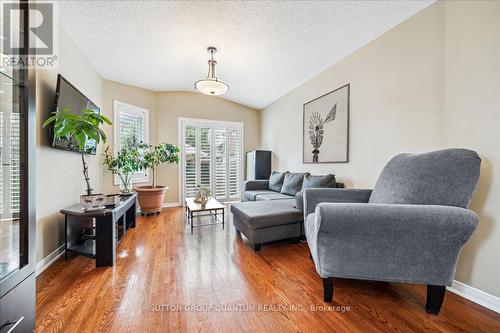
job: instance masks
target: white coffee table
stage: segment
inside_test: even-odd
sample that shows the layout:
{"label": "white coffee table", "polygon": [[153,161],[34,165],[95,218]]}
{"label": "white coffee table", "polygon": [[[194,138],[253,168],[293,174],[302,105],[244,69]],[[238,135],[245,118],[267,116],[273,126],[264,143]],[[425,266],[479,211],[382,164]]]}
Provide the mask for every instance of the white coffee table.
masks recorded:
{"label": "white coffee table", "polygon": [[[186,208],[187,220],[190,225],[191,233],[192,235],[194,227],[207,226],[209,225],[222,224],[222,228],[224,229],[225,217],[225,206],[213,198],[210,198],[207,203],[203,205],[194,201],[194,198],[186,198]],[[215,223],[207,223],[195,225],[192,217],[198,217],[201,216],[215,216]]]}

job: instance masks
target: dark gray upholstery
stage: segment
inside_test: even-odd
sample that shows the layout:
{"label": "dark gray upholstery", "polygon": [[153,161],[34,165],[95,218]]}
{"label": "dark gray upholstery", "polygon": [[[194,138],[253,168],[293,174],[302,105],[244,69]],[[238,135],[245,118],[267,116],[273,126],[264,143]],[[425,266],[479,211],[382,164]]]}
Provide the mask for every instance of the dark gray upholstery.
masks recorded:
{"label": "dark gray upholstery", "polygon": [[305,175],[303,180],[302,189],[311,188],[335,188],[336,186],[336,180],[334,175],[332,174],[329,174],[325,175]]}
{"label": "dark gray upholstery", "polygon": [[270,191],[270,193],[263,193],[259,194],[255,197],[255,201],[265,201],[274,200],[293,199],[293,197],[288,195],[283,194]]}
{"label": "dark gray upholstery", "polygon": [[304,181],[304,176],[309,175],[309,173],[295,173],[289,172],[285,174],[283,184],[281,189],[281,193],[284,194],[288,195],[293,196],[302,189],[303,179]]}
{"label": "dark gray upholstery", "polygon": [[245,200],[243,201],[254,201],[258,200],[255,198],[259,195],[272,194],[276,194],[276,192],[268,190],[253,190],[251,191],[246,191],[244,192]]}
{"label": "dark gray upholstery", "polygon": [[481,161],[476,152],[464,149],[447,149],[421,154],[400,154],[389,161],[378,179],[369,202],[374,203],[419,204],[428,204],[467,207],[469,204],[478,181]]}
{"label": "dark gray upholstery", "polygon": [[280,192],[283,184],[284,178],[286,173],[280,172],[275,172],[277,171],[273,172],[269,179],[268,188],[269,190],[277,192]]}
{"label": "dark gray upholstery", "polygon": [[322,189],[305,189],[304,192],[308,194],[304,196],[304,216],[308,216],[309,214],[314,213],[317,204],[324,202],[349,203],[368,203],[372,190],[366,189],[354,189],[334,188],[336,189],[328,188]]}
{"label": "dark gray upholstery", "polygon": [[440,286],[451,285],[460,249],[472,234],[478,222],[476,214],[466,208],[471,199],[479,177],[480,160],[476,152],[463,149],[448,149],[416,155],[402,154],[392,159],[384,169],[370,197],[368,190],[357,191],[340,189],[304,189],[305,234],[317,271],[321,277],[337,277],[417,283]]}
{"label": "dark gray upholstery", "polygon": [[236,203],[231,205],[231,211],[233,217],[255,229],[268,227],[302,221],[303,216],[301,211],[295,208],[293,199],[287,200],[266,201],[254,202],[246,202]]}
{"label": "dark gray upholstery", "polygon": [[463,208],[446,206],[387,204],[338,203],[322,203],[317,206],[315,213],[309,215],[305,226],[308,243],[320,277],[337,277],[443,285],[451,285],[459,252],[463,244],[467,241],[477,225],[477,218],[474,212]]}
{"label": "dark gray upholstery", "polygon": [[267,180],[249,180],[243,182],[243,187],[245,191],[262,190],[268,190],[269,181]]}

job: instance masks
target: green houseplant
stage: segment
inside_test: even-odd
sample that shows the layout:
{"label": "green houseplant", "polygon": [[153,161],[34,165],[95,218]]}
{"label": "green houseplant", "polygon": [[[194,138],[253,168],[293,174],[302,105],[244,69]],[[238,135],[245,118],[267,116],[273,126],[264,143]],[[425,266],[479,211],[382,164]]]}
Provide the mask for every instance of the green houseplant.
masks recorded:
{"label": "green houseplant", "polygon": [[140,145],[134,135],[126,140],[116,155],[111,151],[109,145],[104,152],[104,164],[112,174],[118,176],[123,187],[120,191],[124,194],[127,194],[131,192],[130,186],[133,173],[140,170],[143,164],[140,159]]}
{"label": "green houseplant", "polygon": [[166,186],[156,184],[156,168],[160,165],[164,163],[172,164],[173,163],[177,164],[179,161],[179,147],[167,143],[163,143],[156,145],[151,145],[144,143],[139,143],[140,159],[140,169],[152,169],[152,185],[135,187],[135,190],[138,194],[138,198],[142,213],[159,213],[161,209],[167,188]]}
{"label": "green houseplant", "polygon": [[106,117],[90,109],[85,109],[78,113],[71,113],[70,108],[63,108],[60,110],[56,111],[43,123],[43,127],[53,124],[54,137],[59,138],[74,139],[81,153],[81,157],[83,168],[83,173],[87,188],[86,195],[81,195],[81,202],[86,210],[96,209],[101,207],[105,197],[103,194],[92,194],[93,189],[90,186],[90,179],[88,173],[88,167],[85,160],[86,146],[88,141],[93,140],[98,144],[101,142],[106,143],[106,136],[104,132],[100,127],[104,124],[112,125],[112,122]]}

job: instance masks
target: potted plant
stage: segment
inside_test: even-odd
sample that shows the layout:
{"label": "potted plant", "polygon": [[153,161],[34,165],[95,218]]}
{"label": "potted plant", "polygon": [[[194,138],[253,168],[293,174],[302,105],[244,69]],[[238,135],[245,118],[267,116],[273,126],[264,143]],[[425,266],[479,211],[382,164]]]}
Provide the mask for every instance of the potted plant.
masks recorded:
{"label": "potted plant", "polygon": [[104,124],[112,125],[112,122],[106,117],[90,109],[85,109],[76,114],[71,113],[70,108],[62,108],[64,109],[53,112],[51,116],[43,123],[43,127],[53,124],[54,134],[55,138],[74,138],[81,152],[81,156],[83,168],[83,173],[87,188],[86,195],[81,195],[80,200],[86,210],[100,209],[105,199],[105,194],[92,194],[93,189],[90,186],[90,181],[87,164],[85,160],[86,144],[89,140],[93,140],[98,144],[101,142],[106,143],[106,135],[100,126]]}
{"label": "potted plant", "polygon": [[151,145],[144,143],[139,143],[140,155],[140,169],[152,169],[152,185],[135,187],[135,190],[138,194],[138,199],[142,214],[143,213],[159,213],[161,209],[167,188],[166,186],[160,185],[156,185],[156,167],[164,163],[179,163],[179,154],[179,147],[167,143],[163,143],[156,145]]}
{"label": "potted plant", "polygon": [[117,175],[119,178],[122,186],[121,191],[122,194],[131,194],[131,189],[130,184],[134,172],[139,171],[141,167],[139,152],[139,144],[134,136],[127,139],[124,144],[115,156],[108,145],[104,152],[104,164],[113,175]]}

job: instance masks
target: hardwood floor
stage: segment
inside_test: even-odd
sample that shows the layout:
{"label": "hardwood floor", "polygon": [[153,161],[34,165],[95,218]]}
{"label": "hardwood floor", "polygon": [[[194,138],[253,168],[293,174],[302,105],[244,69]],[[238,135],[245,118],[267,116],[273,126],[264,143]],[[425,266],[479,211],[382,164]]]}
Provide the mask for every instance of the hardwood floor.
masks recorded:
{"label": "hardwood floor", "polygon": [[[224,231],[220,225],[196,228],[191,236],[181,208],[171,208],[154,217],[139,217],[136,228],[129,231],[119,246],[117,263],[114,268],[95,268],[93,260],[80,256],[59,260],[37,277],[37,332],[304,332],[500,332],[500,315],[448,292],[439,317],[425,313],[425,286],[336,279],[333,302],[337,309],[324,309],[322,282],[309,258],[307,243],[294,244],[281,242],[263,246],[260,254],[255,254],[248,246],[246,239],[237,237],[229,220]],[[184,309],[172,308],[178,306],[224,305],[233,309]],[[245,312],[245,305],[262,305],[260,309],[255,308]]]}

